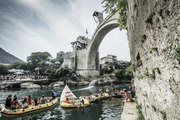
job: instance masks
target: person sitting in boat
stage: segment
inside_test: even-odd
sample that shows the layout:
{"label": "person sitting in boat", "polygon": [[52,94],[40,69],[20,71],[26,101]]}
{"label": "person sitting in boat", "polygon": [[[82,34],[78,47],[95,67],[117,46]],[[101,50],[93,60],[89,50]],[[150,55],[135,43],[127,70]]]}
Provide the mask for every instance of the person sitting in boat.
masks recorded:
{"label": "person sitting in boat", "polygon": [[84,99],[81,99],[81,104],[83,107],[85,103]]}
{"label": "person sitting in boat", "polygon": [[12,99],[12,95],[9,95],[6,100],[5,103],[5,107],[7,108],[11,108]]}
{"label": "person sitting in boat", "polygon": [[34,104],[36,107],[39,103],[39,101],[37,97],[35,98],[34,99]]}
{"label": "person sitting in boat", "polygon": [[89,96],[86,98],[90,101],[92,101],[92,100],[91,96]]}
{"label": "person sitting in boat", "polygon": [[73,103],[68,99],[70,98],[65,98],[67,99],[63,102],[68,103]]}
{"label": "person sitting in boat", "polygon": [[17,97],[14,97],[14,98],[11,104],[11,109],[15,110],[13,109],[19,109],[21,107],[17,99]]}
{"label": "person sitting in boat", "polygon": [[28,99],[27,98],[24,98],[23,102],[22,100],[22,108],[24,109],[29,107],[28,103]]}
{"label": "person sitting in boat", "polygon": [[100,95],[103,96],[103,92],[101,88],[100,93]]}
{"label": "person sitting in boat", "polygon": [[42,104],[44,104],[48,102],[44,95],[43,95],[40,102]]}
{"label": "person sitting in boat", "polygon": [[40,105],[41,101],[41,97],[38,98],[38,102]]}
{"label": "person sitting in boat", "polygon": [[93,94],[95,95],[93,96],[98,97],[98,94],[96,93]]}
{"label": "person sitting in boat", "polygon": [[34,104],[34,100],[33,100],[31,95],[29,95],[27,99],[28,105],[33,105]]}

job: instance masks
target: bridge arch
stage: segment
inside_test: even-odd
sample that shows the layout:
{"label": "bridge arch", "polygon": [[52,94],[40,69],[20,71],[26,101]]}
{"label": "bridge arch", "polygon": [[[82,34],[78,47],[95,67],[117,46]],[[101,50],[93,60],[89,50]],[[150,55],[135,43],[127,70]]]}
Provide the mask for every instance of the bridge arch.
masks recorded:
{"label": "bridge arch", "polygon": [[78,68],[84,71],[81,73],[80,74],[84,76],[92,76],[99,75],[99,61],[96,61],[99,59],[98,52],[99,47],[104,37],[112,30],[118,27],[118,23],[119,15],[118,11],[116,11],[112,13],[105,18],[97,27],[91,39],[91,41],[88,46],[86,50],[85,61],[82,62],[86,62],[85,63],[83,68]]}
{"label": "bridge arch", "polygon": [[100,29],[99,29],[95,35],[92,40],[93,40],[89,47],[88,46],[87,55],[87,68],[89,69],[93,69],[98,68],[94,65],[96,65],[95,61],[98,51],[100,45],[104,37],[112,30],[118,27],[118,23],[117,22],[115,23],[111,23],[104,26]]}

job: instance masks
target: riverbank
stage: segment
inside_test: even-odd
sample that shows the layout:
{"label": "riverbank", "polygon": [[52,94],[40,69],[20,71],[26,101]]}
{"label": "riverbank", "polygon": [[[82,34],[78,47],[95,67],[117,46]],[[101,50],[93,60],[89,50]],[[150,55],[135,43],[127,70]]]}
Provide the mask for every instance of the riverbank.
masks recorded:
{"label": "riverbank", "polygon": [[122,120],[138,120],[138,110],[136,106],[137,106],[137,103],[135,102],[128,102],[124,104],[123,111],[121,117]]}

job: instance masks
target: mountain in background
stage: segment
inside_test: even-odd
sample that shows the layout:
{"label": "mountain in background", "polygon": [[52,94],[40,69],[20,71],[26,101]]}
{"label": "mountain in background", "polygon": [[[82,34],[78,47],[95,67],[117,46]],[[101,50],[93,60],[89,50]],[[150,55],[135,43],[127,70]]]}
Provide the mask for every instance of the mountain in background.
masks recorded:
{"label": "mountain in background", "polygon": [[23,61],[18,58],[7,52],[1,48],[0,49],[0,64],[12,64],[18,62],[25,62]]}

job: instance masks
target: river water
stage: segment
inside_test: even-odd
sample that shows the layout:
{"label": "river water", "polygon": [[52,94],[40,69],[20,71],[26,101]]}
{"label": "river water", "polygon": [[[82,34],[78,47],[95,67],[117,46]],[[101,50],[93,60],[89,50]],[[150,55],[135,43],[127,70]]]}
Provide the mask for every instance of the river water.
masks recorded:
{"label": "river water", "polygon": [[[103,100],[98,103],[93,103],[88,107],[83,108],[65,109],[62,108],[58,105],[54,108],[50,110],[45,111],[24,116],[14,118],[10,118],[0,115],[0,120],[47,120],[121,120],[122,106],[122,99],[118,98],[112,98],[104,100]],[[18,96],[18,99],[20,99],[28,95],[32,95],[34,97],[39,97],[43,95],[47,96],[45,97],[50,97],[52,88],[40,89],[20,90],[1,90],[0,93],[0,103],[4,103],[4,102],[6,98],[9,94]],[[70,88],[77,97],[82,96],[89,95],[93,93],[97,92],[101,89],[105,89],[101,87],[80,88],[71,88],[70,86]],[[58,88],[52,90],[56,91],[59,97],[63,88]],[[122,86],[116,86],[117,88],[118,89],[126,87],[128,87],[128,85]]]}

